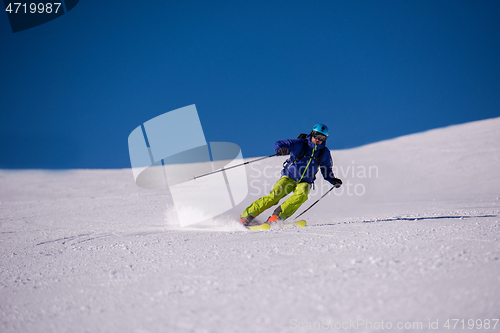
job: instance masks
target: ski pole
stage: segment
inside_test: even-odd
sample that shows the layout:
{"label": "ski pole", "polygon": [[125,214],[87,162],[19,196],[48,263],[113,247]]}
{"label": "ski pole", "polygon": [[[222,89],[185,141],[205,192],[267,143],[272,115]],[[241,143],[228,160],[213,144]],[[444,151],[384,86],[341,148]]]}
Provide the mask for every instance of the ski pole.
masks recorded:
{"label": "ski pole", "polygon": [[193,177],[195,181],[198,177],[199,178],[209,175],[219,172],[231,169],[237,167],[245,165],[251,163],[255,162],[268,158],[273,157],[279,155],[277,154],[272,154],[274,155],[267,156],[254,160],[243,163],[238,165],[232,166],[228,168],[223,168],[219,170],[214,171],[209,173],[198,176]]}
{"label": "ski pole", "polygon": [[331,191],[336,187],[334,186],[332,186],[328,191],[315,202],[304,211],[295,218],[297,218],[304,214],[305,213],[321,200],[323,198]]}

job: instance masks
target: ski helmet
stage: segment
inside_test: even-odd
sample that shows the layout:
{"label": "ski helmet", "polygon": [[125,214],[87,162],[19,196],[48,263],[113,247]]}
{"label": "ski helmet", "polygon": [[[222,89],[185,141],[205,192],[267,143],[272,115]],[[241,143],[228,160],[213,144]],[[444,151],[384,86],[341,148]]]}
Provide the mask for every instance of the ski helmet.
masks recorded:
{"label": "ski helmet", "polygon": [[312,128],[311,134],[313,137],[316,133],[316,135],[324,136],[326,141],[329,135],[329,130],[327,126],[323,124],[319,123]]}

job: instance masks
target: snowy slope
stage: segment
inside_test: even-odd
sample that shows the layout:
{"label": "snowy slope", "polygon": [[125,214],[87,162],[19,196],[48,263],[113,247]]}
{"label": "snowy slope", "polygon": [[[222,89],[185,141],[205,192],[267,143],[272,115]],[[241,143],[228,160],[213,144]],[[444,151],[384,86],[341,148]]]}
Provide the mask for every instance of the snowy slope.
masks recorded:
{"label": "snowy slope", "polygon": [[[247,166],[250,193],[242,204],[212,221],[188,228],[179,228],[168,191],[142,190],[134,184],[131,170],[0,171],[0,332],[276,332],[345,331],[368,332],[390,329],[395,332],[455,331],[443,327],[449,318],[457,330],[468,327],[468,320],[490,320],[490,329],[473,329],[477,331],[492,331],[496,319],[500,319],[500,174],[500,117],[416,134],[348,150],[332,151],[337,177],[343,178],[344,186],[331,193],[305,215],[309,226],[301,229],[276,229],[266,232],[248,232],[232,221],[250,202],[266,192],[277,179],[283,157],[270,158]],[[315,190],[300,212],[329,188],[319,174]]]}

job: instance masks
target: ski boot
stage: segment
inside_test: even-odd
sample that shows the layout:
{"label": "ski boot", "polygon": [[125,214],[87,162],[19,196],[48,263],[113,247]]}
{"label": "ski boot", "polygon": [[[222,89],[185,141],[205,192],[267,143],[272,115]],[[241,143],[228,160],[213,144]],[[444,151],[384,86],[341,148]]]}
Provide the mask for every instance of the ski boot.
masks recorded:
{"label": "ski boot", "polygon": [[244,217],[240,216],[240,220],[239,220],[242,225],[246,227],[250,225],[251,221],[255,218],[251,216]]}
{"label": "ski boot", "polygon": [[278,206],[274,211],[272,215],[268,218],[267,223],[269,223],[270,224],[280,220],[282,219],[279,216],[282,211],[282,210],[281,206]]}
{"label": "ski boot", "polygon": [[267,223],[273,223],[277,221],[281,220],[278,215],[272,215],[268,218]]}

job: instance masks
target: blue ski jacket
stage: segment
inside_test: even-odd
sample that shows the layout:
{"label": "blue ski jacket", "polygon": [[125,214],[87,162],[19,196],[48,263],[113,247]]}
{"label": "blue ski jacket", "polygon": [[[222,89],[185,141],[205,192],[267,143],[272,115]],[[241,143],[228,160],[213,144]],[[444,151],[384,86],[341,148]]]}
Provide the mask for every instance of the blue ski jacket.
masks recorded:
{"label": "blue ski jacket", "polygon": [[[304,156],[300,161],[294,161],[302,152],[306,141],[303,139],[292,139],[277,141],[274,146],[276,152],[281,148],[286,148],[290,150],[290,158],[285,162],[282,174],[291,178],[298,182],[306,182],[312,185],[316,178],[316,174],[319,168],[325,180],[331,183],[335,177],[332,169],[333,163],[329,149],[325,147],[325,144],[318,145],[311,142],[309,134],[306,138],[308,147]],[[321,162],[316,160],[322,148],[326,148],[325,149]]]}

